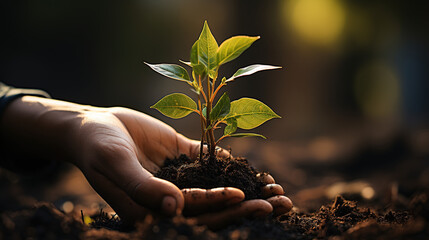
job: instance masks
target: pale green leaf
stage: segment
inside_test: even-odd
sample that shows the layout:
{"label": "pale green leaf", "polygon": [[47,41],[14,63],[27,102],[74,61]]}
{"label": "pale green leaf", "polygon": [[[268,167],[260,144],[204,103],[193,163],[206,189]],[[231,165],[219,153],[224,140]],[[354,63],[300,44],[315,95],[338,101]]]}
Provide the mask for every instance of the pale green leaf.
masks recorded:
{"label": "pale green leaf", "polygon": [[188,62],[183,60],[179,60],[180,62],[190,67],[192,67],[192,66],[191,62]]}
{"label": "pale green leaf", "polygon": [[241,98],[241,99],[231,102],[231,107],[230,112],[226,119],[231,118],[237,118],[237,127],[244,129],[252,129],[256,127],[273,118],[280,118],[280,116],[278,115],[266,105],[258,100],[249,98]]}
{"label": "pale green leaf", "polygon": [[174,93],[164,97],[151,107],[156,109],[166,116],[176,119],[184,117],[193,112],[197,112],[197,104],[189,97],[184,94],[178,93]]}
{"label": "pale green leaf", "polygon": [[245,50],[251,46],[253,42],[260,38],[259,36],[255,37],[243,36],[235,36],[226,40],[220,45],[218,50],[217,53],[217,58],[218,64],[219,66],[233,60],[242,54]]}
{"label": "pale green leaf", "polygon": [[199,40],[197,40],[193,45],[191,49],[190,58],[191,65],[194,66],[199,64],[198,53],[199,47],[199,43],[198,45]]}
{"label": "pale green leaf", "polygon": [[227,94],[228,93],[224,93],[220,98],[217,103],[213,108],[210,113],[210,120],[213,121],[217,120],[224,117],[228,115],[230,111],[230,99]]}
{"label": "pale green leaf", "polygon": [[202,113],[204,117],[207,117],[207,108],[205,105],[202,110]]}
{"label": "pale green leaf", "polygon": [[183,81],[190,83],[190,79],[187,70],[182,67],[178,65],[174,64],[150,64],[145,62],[145,64],[152,68],[155,71],[165,76],[176,80]]}
{"label": "pale green leaf", "polygon": [[231,137],[260,137],[264,139],[266,139],[266,137],[262,135],[254,133],[236,133],[228,135]]}
{"label": "pale green leaf", "polygon": [[194,88],[190,88],[190,91],[194,92],[195,94],[199,95],[200,93],[198,89],[199,88],[195,88],[193,85]]}
{"label": "pale green leaf", "polygon": [[199,40],[197,40],[193,45],[191,49],[190,58],[190,63],[192,68],[196,75],[205,76],[206,68],[199,60],[199,43],[198,45]]}
{"label": "pale green leaf", "polygon": [[226,120],[227,124],[227,125],[224,130],[224,135],[229,135],[233,133],[237,130],[237,120],[234,118],[230,118]]}
{"label": "pale green leaf", "polygon": [[282,67],[276,66],[256,64],[255,65],[251,65],[243,68],[241,68],[231,77],[227,80],[225,81],[227,82],[231,81],[239,77],[250,75],[260,71],[267,70],[269,70],[278,69]]}
{"label": "pale green leaf", "polygon": [[[199,63],[203,64],[206,67],[210,77],[213,77],[214,71],[217,67],[217,55],[218,45],[208,26],[207,21],[205,21],[202,32],[201,33],[198,40],[198,57]],[[191,57],[191,62],[193,61]]]}

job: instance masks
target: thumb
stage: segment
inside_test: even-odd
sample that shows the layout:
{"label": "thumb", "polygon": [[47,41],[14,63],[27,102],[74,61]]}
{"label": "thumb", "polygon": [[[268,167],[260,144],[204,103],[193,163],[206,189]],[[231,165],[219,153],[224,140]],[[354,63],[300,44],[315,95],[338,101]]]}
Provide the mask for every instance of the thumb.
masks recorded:
{"label": "thumb", "polygon": [[133,200],[138,203],[151,209],[159,211],[168,216],[173,216],[177,214],[181,214],[184,207],[184,198],[182,193],[179,188],[170,182],[153,176],[150,176],[140,180],[136,185],[130,194]]}

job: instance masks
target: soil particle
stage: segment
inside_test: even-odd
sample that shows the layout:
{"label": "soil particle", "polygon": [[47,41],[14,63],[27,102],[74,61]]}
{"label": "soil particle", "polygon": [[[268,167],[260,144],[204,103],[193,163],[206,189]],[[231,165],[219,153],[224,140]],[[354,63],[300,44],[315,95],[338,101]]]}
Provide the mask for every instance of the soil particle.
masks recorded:
{"label": "soil particle", "polygon": [[262,198],[261,188],[265,185],[257,176],[257,174],[264,174],[257,171],[249,165],[247,160],[243,158],[229,158],[225,159],[221,158],[210,158],[206,155],[202,161],[193,161],[185,155],[181,155],[178,159],[167,159],[163,168],[154,175],[174,183],[179,189],[190,188],[198,188],[207,189],[219,187],[235,187],[241,189],[245,194],[245,200]]}
{"label": "soil particle", "polygon": [[336,197],[334,202],[331,208],[332,214],[338,217],[341,217],[351,213],[356,210],[356,205],[355,203],[350,201],[347,201],[340,195]]}
{"label": "soil particle", "polygon": [[90,227],[98,229],[103,228],[120,231],[123,232],[129,232],[136,229],[133,226],[127,225],[115,214],[109,214],[103,211],[103,209],[99,209],[101,210],[97,213],[90,216],[93,221],[93,222],[90,223]]}

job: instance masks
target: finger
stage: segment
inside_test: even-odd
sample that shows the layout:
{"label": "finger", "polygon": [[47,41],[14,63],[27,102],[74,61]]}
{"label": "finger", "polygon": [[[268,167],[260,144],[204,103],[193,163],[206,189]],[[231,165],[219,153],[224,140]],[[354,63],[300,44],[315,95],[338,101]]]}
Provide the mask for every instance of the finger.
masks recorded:
{"label": "finger", "polygon": [[93,158],[85,169],[94,169],[111,181],[119,188],[126,192],[128,196],[140,205],[155,211],[162,212],[167,215],[171,216],[181,212],[184,206],[184,200],[181,191],[172,183],[155,177],[140,165],[135,153],[131,150],[123,146],[116,144],[109,144],[104,141],[95,148]]}
{"label": "finger", "polygon": [[130,195],[136,202],[148,207],[153,210],[160,211],[168,216],[173,216],[181,213],[184,207],[184,199],[182,194],[178,188],[175,185],[168,181],[151,176],[151,177],[143,179],[135,186],[134,191]]}
{"label": "finger", "polygon": [[263,182],[267,184],[274,184],[275,182],[274,178],[269,174],[267,173],[258,173],[256,177],[259,179]]}
{"label": "finger", "polygon": [[268,202],[260,199],[256,199],[252,200],[245,201],[234,207],[229,208],[223,211],[215,213],[211,213],[196,217],[196,221],[200,224],[206,225],[210,228],[216,230],[224,227],[230,224],[238,221],[246,217],[264,217],[271,213],[273,209],[272,205]]}
{"label": "finger", "polygon": [[86,175],[87,179],[91,185],[96,191],[115,211],[121,218],[125,223],[132,223],[137,220],[143,219],[149,211],[131,199],[123,190],[119,188],[113,183],[108,179],[98,172],[94,171]]}
{"label": "finger", "polygon": [[284,214],[288,212],[292,209],[293,205],[292,201],[287,197],[285,196],[275,196],[268,199],[267,200],[273,207],[274,211],[273,209],[274,216],[278,216]]}
{"label": "finger", "polygon": [[245,196],[243,192],[237,188],[227,187],[221,187],[223,188],[206,189],[194,188],[186,189],[182,189],[183,197],[184,195],[185,202],[184,215],[191,216],[199,214],[203,212],[212,212],[240,202],[244,200]]}
{"label": "finger", "polygon": [[107,109],[111,112],[120,120],[126,129],[124,129],[131,137],[139,150],[148,158],[155,168],[151,168],[158,170],[162,167],[166,158],[173,159],[180,156],[180,153],[178,144],[176,131],[170,126],[160,120],[143,113],[130,109],[119,107],[115,107]]}
{"label": "finger", "polygon": [[186,137],[181,134],[177,133],[176,142],[177,140],[177,148],[178,152],[176,153],[177,157],[181,154],[185,154],[186,155],[190,158],[194,160],[195,160],[199,157],[200,147],[200,142],[195,140],[192,140]]}
{"label": "finger", "polygon": [[216,153],[218,157],[225,158],[231,158],[233,157],[230,151],[224,149],[220,147],[216,147]]}
{"label": "finger", "polygon": [[281,185],[277,184],[267,184],[261,188],[262,196],[264,199],[277,195],[283,195],[284,193],[284,191]]}

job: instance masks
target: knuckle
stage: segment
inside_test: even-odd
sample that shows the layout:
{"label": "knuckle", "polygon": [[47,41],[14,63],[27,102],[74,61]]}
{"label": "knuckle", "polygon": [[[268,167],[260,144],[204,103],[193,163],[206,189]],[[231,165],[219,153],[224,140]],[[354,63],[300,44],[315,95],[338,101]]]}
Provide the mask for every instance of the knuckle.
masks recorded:
{"label": "knuckle", "polygon": [[141,185],[141,182],[132,180],[130,180],[124,185],[124,189],[127,194],[133,199],[135,199],[137,198],[137,194],[138,190]]}

